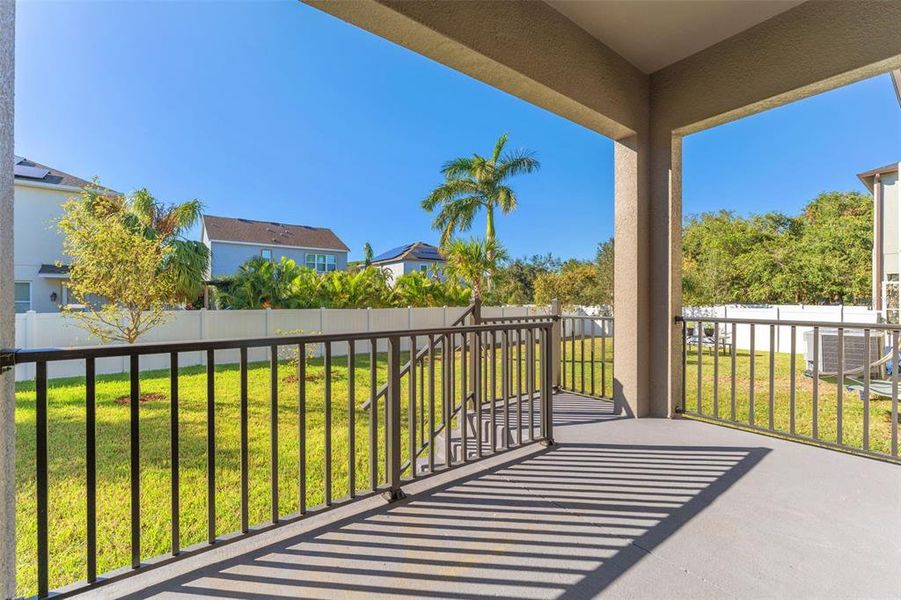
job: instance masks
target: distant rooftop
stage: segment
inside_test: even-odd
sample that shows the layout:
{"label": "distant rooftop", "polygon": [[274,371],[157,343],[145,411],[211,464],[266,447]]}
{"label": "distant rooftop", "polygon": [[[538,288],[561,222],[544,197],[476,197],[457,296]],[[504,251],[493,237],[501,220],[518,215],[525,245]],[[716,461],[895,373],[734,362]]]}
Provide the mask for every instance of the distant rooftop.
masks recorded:
{"label": "distant rooftop", "polygon": [[345,251],[350,250],[339,237],[330,229],[303,225],[216,216],[204,215],[203,220],[207,235],[211,241],[251,243],[269,246],[278,246]]}
{"label": "distant rooftop", "polygon": [[20,156],[15,156],[14,161],[14,177],[17,182],[36,182],[45,184],[77,188],[83,188],[91,183],[85,180]]}
{"label": "distant rooftop", "polygon": [[858,174],[858,177],[871,192],[873,191],[875,177],[878,175],[884,175],[892,173],[897,173],[899,170],[899,163],[896,162]]}
{"label": "distant rooftop", "polygon": [[392,249],[377,256],[372,260],[373,264],[406,260],[416,260],[439,261],[443,262],[446,260],[437,247],[423,242],[415,242],[410,244]]}

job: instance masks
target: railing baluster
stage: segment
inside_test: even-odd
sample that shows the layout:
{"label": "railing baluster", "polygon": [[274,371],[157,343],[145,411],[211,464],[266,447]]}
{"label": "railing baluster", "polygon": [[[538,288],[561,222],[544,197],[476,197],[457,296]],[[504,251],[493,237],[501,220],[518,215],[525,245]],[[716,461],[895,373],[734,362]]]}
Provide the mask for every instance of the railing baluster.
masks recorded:
{"label": "railing baluster", "polygon": [[553,443],[552,385],[552,378],[550,369],[550,365],[552,360],[552,354],[550,345],[551,331],[547,328],[542,328],[540,333],[541,337],[541,363],[542,383],[541,387],[542,405],[541,409],[543,426],[542,431],[542,439],[545,444],[549,445]]}
{"label": "railing baluster", "polygon": [[567,318],[561,317],[560,322],[561,336],[560,334],[561,352],[561,364],[560,368],[561,386],[562,389],[567,389],[567,350],[566,327]]}
{"label": "railing baluster", "polygon": [[818,420],[819,380],[819,358],[820,350],[819,327],[813,327],[813,365],[812,388],[812,436],[815,440],[819,438],[818,431]]}
{"label": "railing baluster", "polygon": [[789,400],[790,408],[790,432],[793,436],[796,432],[796,389],[797,335],[796,326],[792,325],[790,329],[791,338],[790,343],[790,396]]}
{"label": "railing baluster", "polygon": [[452,350],[450,346],[450,340],[448,334],[442,335],[442,401],[443,423],[443,437],[445,458],[444,462],[446,467],[451,467],[453,463],[451,440],[451,405],[450,382],[450,371],[452,368]]}
{"label": "railing baluster", "polygon": [[595,353],[596,331],[597,324],[595,320],[592,319],[590,329],[590,395],[595,396],[596,383],[595,382]]}
{"label": "railing baluster", "polygon": [[332,388],[332,351],[331,342],[325,342],[324,344],[324,494],[325,492],[324,502],[326,506],[330,506],[332,502],[332,410],[331,404]]}
{"label": "railing baluster", "polygon": [[216,452],[215,437],[215,355],[214,350],[209,349],[206,356],[207,366],[206,372],[207,394],[207,505],[207,540],[212,545],[216,540],[216,479],[215,475],[216,465],[215,456]]}
{"label": "railing baluster", "polygon": [[736,377],[737,355],[736,347],[737,341],[737,325],[732,322],[731,330],[730,349],[731,361],[730,368],[731,372],[730,409],[730,419],[735,422],[736,418]]}
{"label": "railing baluster", "polygon": [[504,330],[501,334],[502,381],[501,390],[503,406],[503,424],[504,432],[503,439],[499,441],[502,448],[508,448],[510,416],[509,411],[509,398],[510,394],[509,379],[510,375],[509,358],[509,340],[508,331]]}
{"label": "railing baluster", "polygon": [[36,492],[37,534],[37,565],[38,597],[45,597],[49,594],[48,573],[49,569],[48,522],[48,410],[47,387],[47,363],[39,360],[36,364],[35,386],[36,394]]}
{"label": "railing baluster", "polygon": [[756,336],[754,324],[750,324],[750,348],[749,387],[749,424],[754,425],[755,421],[755,410],[754,405],[756,354],[755,350]]}
{"label": "railing baluster", "polygon": [[279,439],[278,420],[279,416],[278,401],[278,345],[270,345],[270,446],[271,454],[270,458],[271,478],[271,522],[276,524],[279,520],[279,466],[278,455]]}
{"label": "railing baluster", "polygon": [[298,386],[298,438],[299,458],[298,477],[299,511],[301,515],[306,514],[306,480],[307,476],[306,465],[306,346],[303,342],[298,347],[298,364],[297,368]]}
{"label": "railing baluster", "polygon": [[570,319],[571,326],[570,327],[570,348],[571,378],[570,390],[576,391],[576,336],[575,327],[576,319]]}
{"label": "railing baluster", "polygon": [[388,339],[389,344],[388,359],[388,388],[386,398],[386,405],[388,409],[386,423],[386,431],[388,431],[388,442],[386,448],[388,459],[387,479],[388,489],[387,494],[390,500],[400,497],[401,471],[401,415],[400,404],[401,400],[400,351],[401,341],[399,337],[393,336]]}
{"label": "railing baluster", "polygon": [[482,333],[473,333],[473,379],[474,402],[475,410],[476,440],[477,456],[481,459],[483,452],[482,417],[482,405],[484,397],[482,393],[482,382],[483,378],[482,363]]}
{"label": "railing baluster", "polygon": [[870,368],[871,363],[870,340],[870,329],[864,329],[864,381],[863,404],[863,450],[868,451],[870,445],[869,432],[870,377],[871,379]]}
{"label": "railing baluster", "polygon": [[527,341],[526,358],[528,409],[529,430],[528,435],[529,441],[534,441],[534,406],[535,384],[535,363],[534,350],[535,342],[534,329],[527,330]]}
{"label": "railing baluster", "polygon": [[376,491],[378,487],[378,467],[377,430],[378,426],[377,393],[378,388],[377,383],[377,339],[370,340],[370,399],[369,406],[370,412],[369,435],[369,455],[370,477],[370,487],[372,491]]}
{"label": "railing baluster", "polygon": [[601,396],[605,398],[607,397],[606,374],[606,358],[607,336],[608,332],[607,325],[608,321],[601,321],[604,324],[601,337]]}
{"label": "railing baluster", "polygon": [[771,431],[774,430],[774,419],[775,403],[774,386],[775,356],[775,326],[770,324],[769,331],[769,374],[768,417],[768,427]]}
{"label": "railing baluster", "polygon": [[713,405],[712,410],[714,418],[719,418],[719,410],[718,406],[719,400],[719,337],[720,339],[719,331],[720,331],[718,323],[714,323],[714,345],[713,349],[714,353],[713,360]]}
{"label": "railing baluster", "polygon": [[434,472],[435,462],[435,454],[434,449],[436,420],[435,419],[435,372],[434,357],[435,341],[434,336],[430,334],[429,337],[428,358],[429,370],[429,426],[428,455],[428,466],[430,474]]}
{"label": "railing baluster", "polygon": [[[179,502],[180,498],[179,447],[179,359],[178,352],[170,352],[170,477],[171,535],[171,553],[174,557],[180,553],[180,511]],[[93,370],[93,359],[90,359],[92,372]],[[94,379],[92,373],[89,379]],[[90,403],[93,404],[93,396]]]}
{"label": "railing baluster", "polygon": [[139,420],[140,384],[139,355],[133,353],[130,357],[130,467],[131,492],[130,496],[131,510],[131,568],[139,568],[141,560],[140,543],[141,539],[140,532],[140,435]]}
{"label": "railing baluster", "polygon": [[893,457],[898,457],[898,420],[899,416],[898,405],[898,373],[899,367],[898,352],[899,348],[898,331],[896,330],[892,332],[892,357],[891,361],[892,369],[892,385],[891,408],[891,453]]}
{"label": "railing baluster", "polygon": [[240,470],[241,474],[240,481],[241,494],[240,505],[240,521],[241,533],[249,532],[249,442],[248,419],[248,352],[246,347],[241,347],[240,352]]}
{"label": "railing baluster", "polygon": [[356,360],[355,343],[354,339],[348,342],[347,366],[348,388],[348,497],[353,499],[356,495],[356,469],[355,456],[356,452],[355,443],[356,439],[355,428],[355,412],[356,408],[355,377],[356,372],[355,367]]}
{"label": "railing baluster", "polygon": [[[86,533],[87,582],[91,583],[95,582],[97,577],[97,551],[96,488],[96,367],[94,358],[86,358],[85,370],[86,424]],[[178,497],[177,492],[174,497],[173,524],[175,534],[173,538],[173,547],[176,548],[178,520]],[[177,405],[173,404],[172,409],[177,416]],[[178,454],[176,449],[174,456],[176,462]],[[177,466],[173,473],[177,474]],[[176,395],[173,401],[177,401]],[[177,435],[177,426],[175,430]]]}
{"label": "railing baluster", "polygon": [[469,385],[468,381],[467,354],[467,334],[460,334],[461,341],[460,380],[460,388],[461,402],[459,422],[461,457],[462,462],[468,462],[468,442],[467,437],[468,415],[468,393]]}
{"label": "railing baluster", "polygon": [[497,374],[496,363],[497,359],[496,352],[496,336],[494,331],[490,331],[490,394],[489,398],[490,404],[490,427],[489,436],[491,452],[493,453],[497,451],[497,425],[496,404],[497,396],[496,392],[497,388]]}
{"label": "railing baluster", "polygon": [[702,353],[703,323],[699,320],[696,324],[696,328],[697,358],[697,379],[696,402],[696,406],[698,414],[703,414],[702,401]]}
{"label": "railing baluster", "polygon": [[416,420],[417,422],[416,399],[416,374],[414,361],[417,352],[416,347],[416,336],[410,336],[410,347],[411,367],[408,373],[408,449],[410,460],[410,477],[416,479],[416,461],[417,433]]}
{"label": "railing baluster", "polygon": [[836,442],[841,445],[843,438],[843,403],[844,381],[844,328],[838,327],[838,364],[837,391],[836,414]]}
{"label": "railing baluster", "polygon": [[419,398],[419,448],[423,447],[427,440],[426,435],[426,419],[425,396],[425,365],[423,360],[419,360],[418,364],[419,368],[419,382],[418,386]]}
{"label": "railing baluster", "polygon": [[515,329],[516,337],[516,370],[517,424],[517,444],[522,446],[522,429],[523,425],[522,418],[522,409],[523,395],[522,384],[523,366],[522,329]]}
{"label": "railing baluster", "polygon": [[580,341],[580,354],[579,358],[580,370],[580,390],[583,395],[586,389],[585,382],[585,319],[579,319]]}

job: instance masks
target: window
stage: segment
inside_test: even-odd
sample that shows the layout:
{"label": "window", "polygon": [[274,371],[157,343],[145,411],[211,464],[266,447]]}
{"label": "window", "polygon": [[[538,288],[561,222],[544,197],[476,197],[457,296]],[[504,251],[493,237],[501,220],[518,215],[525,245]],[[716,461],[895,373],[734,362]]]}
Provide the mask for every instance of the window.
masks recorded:
{"label": "window", "polygon": [[24,313],[31,310],[31,286],[30,282],[15,282],[14,295],[15,313]]}
{"label": "window", "polygon": [[263,259],[271,261],[272,259],[272,251],[269,249],[262,249],[261,252],[261,256]]}
{"label": "window", "polygon": [[336,271],[337,267],[336,258],[334,255],[315,254],[306,254],[306,266],[320,273],[324,273],[328,271]]}
{"label": "window", "polygon": [[427,273],[429,269],[429,266],[424,264],[422,265],[420,265],[419,270],[423,273]]}

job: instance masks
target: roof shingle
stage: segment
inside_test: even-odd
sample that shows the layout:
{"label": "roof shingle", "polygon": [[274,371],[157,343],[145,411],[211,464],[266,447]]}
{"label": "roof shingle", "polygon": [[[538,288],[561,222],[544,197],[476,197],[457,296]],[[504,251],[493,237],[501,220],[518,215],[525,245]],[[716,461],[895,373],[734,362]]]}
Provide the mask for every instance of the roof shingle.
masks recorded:
{"label": "roof shingle", "polygon": [[235,242],[250,243],[271,246],[295,247],[344,251],[350,250],[332,230],[325,228],[246,219],[204,215],[203,220],[207,235],[211,241]]}

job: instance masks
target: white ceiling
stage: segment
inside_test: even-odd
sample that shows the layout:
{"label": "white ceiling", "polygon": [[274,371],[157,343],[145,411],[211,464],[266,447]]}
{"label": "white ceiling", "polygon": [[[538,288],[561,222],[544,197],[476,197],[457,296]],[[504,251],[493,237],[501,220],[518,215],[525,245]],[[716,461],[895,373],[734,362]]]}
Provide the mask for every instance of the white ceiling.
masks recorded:
{"label": "white ceiling", "polygon": [[676,62],[800,4],[804,0],[544,0],[551,6],[646,73],[651,73]]}

